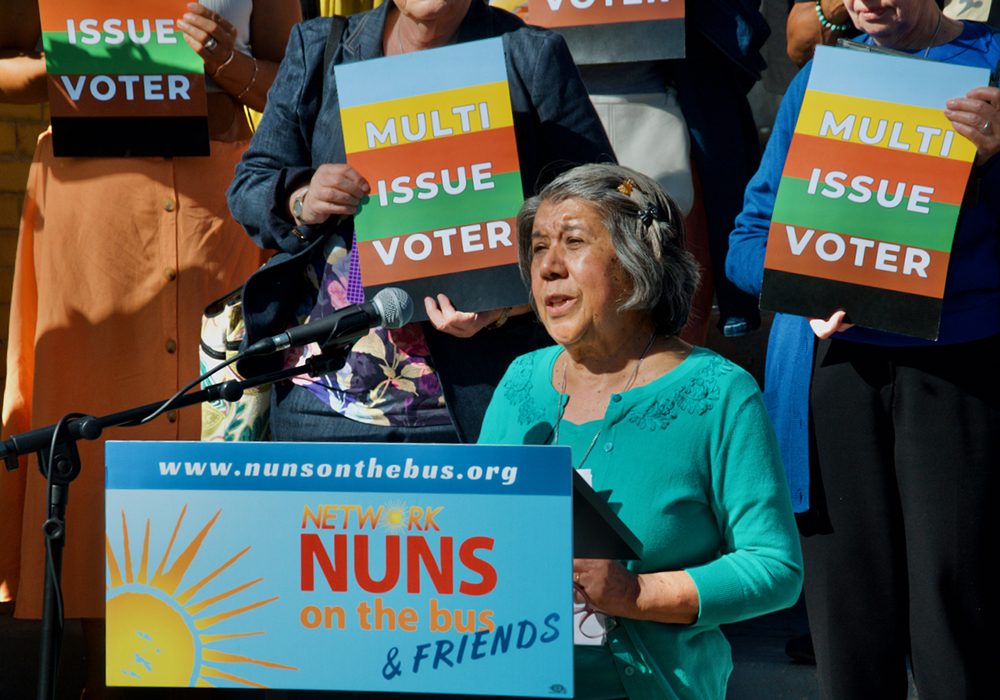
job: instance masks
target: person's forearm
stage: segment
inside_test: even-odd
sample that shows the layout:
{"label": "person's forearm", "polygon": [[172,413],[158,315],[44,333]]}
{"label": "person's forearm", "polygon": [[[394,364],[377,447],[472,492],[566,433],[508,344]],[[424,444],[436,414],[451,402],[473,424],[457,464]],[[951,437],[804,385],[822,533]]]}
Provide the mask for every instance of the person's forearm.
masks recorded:
{"label": "person's forearm", "polygon": [[38,53],[28,53],[18,50],[1,50],[0,55],[0,103],[21,104],[33,104],[47,101],[46,71],[44,58]]}
{"label": "person's forearm", "polygon": [[698,619],[700,608],[700,598],[697,586],[691,576],[685,571],[668,571],[637,574],[628,570],[619,563],[606,560],[574,559],[574,581],[584,592],[595,607],[617,617],[674,624],[692,624]]}
{"label": "person's forearm", "polygon": [[680,571],[639,574],[639,592],[633,604],[635,609],[627,617],[635,619],[678,624],[692,624],[697,621],[700,605],[697,587],[687,572]]}
{"label": "person's forearm", "polygon": [[238,101],[252,109],[262,112],[266,104],[267,93],[277,73],[279,63],[237,52],[235,52],[233,58],[215,74],[211,76],[216,83]]}
{"label": "person's forearm", "polygon": [[815,2],[796,3],[790,11],[786,26],[787,50],[788,56],[799,68],[812,59],[817,45],[831,45],[845,33],[840,27],[845,27],[849,29],[852,25],[842,0],[824,0],[820,6],[824,16],[830,26],[824,26],[817,15]]}

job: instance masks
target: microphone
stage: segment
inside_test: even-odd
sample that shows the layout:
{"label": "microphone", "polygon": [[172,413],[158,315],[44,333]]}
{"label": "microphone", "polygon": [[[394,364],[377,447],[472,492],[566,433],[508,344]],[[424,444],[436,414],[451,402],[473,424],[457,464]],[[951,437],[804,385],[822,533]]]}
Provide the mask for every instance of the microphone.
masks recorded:
{"label": "microphone", "polygon": [[329,315],[318,320],[288,329],[284,333],[257,341],[245,351],[244,356],[266,355],[293,347],[300,347],[317,341],[322,348],[329,345],[340,345],[365,335],[373,328],[397,329],[409,322],[413,314],[413,303],[411,297],[402,289],[389,287],[382,290],[370,301],[336,310]]}

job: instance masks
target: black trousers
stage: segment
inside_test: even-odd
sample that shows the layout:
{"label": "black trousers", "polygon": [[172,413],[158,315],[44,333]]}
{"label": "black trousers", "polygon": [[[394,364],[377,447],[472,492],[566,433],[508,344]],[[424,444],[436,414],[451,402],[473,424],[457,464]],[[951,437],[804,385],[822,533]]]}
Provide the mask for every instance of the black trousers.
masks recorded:
{"label": "black trousers", "polygon": [[821,341],[817,348],[811,394],[814,453],[811,498],[823,522],[817,534],[802,538],[808,611],[816,650],[822,696],[828,700],[893,699],[907,696],[905,657],[910,654],[920,700],[996,697],[996,665],[1000,655],[1000,378],[1000,340],[999,336],[970,343],[922,348],[888,348],[836,340]]}

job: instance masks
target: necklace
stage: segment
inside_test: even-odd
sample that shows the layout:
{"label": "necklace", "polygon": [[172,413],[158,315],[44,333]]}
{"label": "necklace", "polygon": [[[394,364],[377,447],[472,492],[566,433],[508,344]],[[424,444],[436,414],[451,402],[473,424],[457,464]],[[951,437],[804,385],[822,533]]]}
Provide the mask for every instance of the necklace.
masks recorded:
{"label": "necklace", "polygon": [[[928,47],[924,50],[923,58],[927,58],[929,54],[930,49],[934,47],[935,42],[941,28],[943,20],[943,12],[939,11],[938,22],[934,33]],[[871,42],[874,46],[874,42],[869,35],[863,39],[863,43],[867,43]]]}
{"label": "necklace", "polygon": [[924,53],[924,59],[928,56],[930,49],[933,47],[939,32],[942,25],[943,16],[943,12],[939,11],[939,16],[937,26],[933,35],[930,43]]}
{"label": "necklace", "polygon": [[396,24],[397,34],[397,42],[400,53],[401,54],[405,53],[403,49],[403,46],[401,42],[401,24],[399,20],[397,20],[397,26]]}
{"label": "necklace", "polygon": [[[566,377],[569,357],[564,363],[563,374],[559,395],[559,409],[554,430],[554,439],[553,444],[558,446],[559,434],[559,428],[565,407],[565,402],[562,399],[566,396],[565,391]],[[638,370],[651,347],[656,337],[655,329],[647,345],[628,380],[620,393],[627,391],[637,376]],[[603,429],[603,425],[596,433],[590,443],[583,457],[575,469],[580,469],[590,454]]]}

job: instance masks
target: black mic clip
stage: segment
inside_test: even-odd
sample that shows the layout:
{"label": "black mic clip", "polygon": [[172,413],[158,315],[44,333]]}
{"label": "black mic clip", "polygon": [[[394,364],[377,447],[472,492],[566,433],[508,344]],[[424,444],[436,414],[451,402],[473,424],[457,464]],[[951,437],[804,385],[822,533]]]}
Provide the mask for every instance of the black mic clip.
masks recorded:
{"label": "black mic clip", "polygon": [[347,357],[350,352],[350,344],[324,345],[322,354],[307,359],[305,363],[306,373],[310,376],[316,378],[339,371],[346,363]]}

